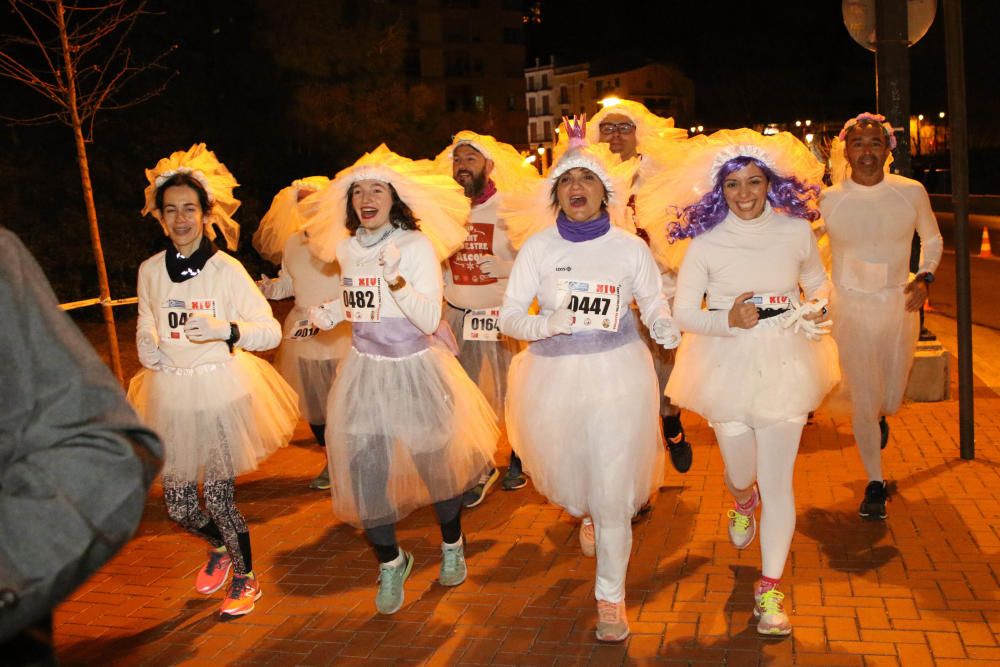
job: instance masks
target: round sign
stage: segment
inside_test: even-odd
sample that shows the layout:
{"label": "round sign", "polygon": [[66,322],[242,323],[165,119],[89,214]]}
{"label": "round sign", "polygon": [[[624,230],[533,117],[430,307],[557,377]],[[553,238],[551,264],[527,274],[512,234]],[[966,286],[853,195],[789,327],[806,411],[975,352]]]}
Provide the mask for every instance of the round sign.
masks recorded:
{"label": "round sign", "polygon": [[[875,52],[876,17],[875,8],[876,0],[842,0],[842,12],[845,25],[852,38],[865,48]],[[937,0],[907,0],[908,26],[908,39],[911,45],[917,42],[926,34],[933,22],[936,14]]]}

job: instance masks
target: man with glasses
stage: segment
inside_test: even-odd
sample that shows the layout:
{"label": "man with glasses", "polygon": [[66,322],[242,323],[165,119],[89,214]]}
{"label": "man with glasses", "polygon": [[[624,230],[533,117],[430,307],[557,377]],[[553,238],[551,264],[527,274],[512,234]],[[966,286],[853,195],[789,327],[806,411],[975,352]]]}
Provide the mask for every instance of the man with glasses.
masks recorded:
{"label": "man with glasses", "polygon": [[[508,238],[506,226],[498,213],[504,192],[529,179],[537,179],[537,173],[512,146],[498,142],[494,138],[462,130],[435,160],[436,169],[453,177],[473,204],[467,225],[469,235],[460,249],[447,260],[444,275],[445,319],[451,327],[459,346],[458,359],[472,380],[477,383],[499,416],[503,417],[509,364],[519,348],[516,340],[501,335],[497,325],[500,307],[514,260],[515,252]],[[499,472],[495,467],[481,477],[479,484],[464,494],[463,505],[469,508],[479,505],[491,487],[499,478]],[[503,490],[518,490],[527,484],[520,460],[512,450],[508,467],[501,483]]]}
{"label": "man with glasses", "polygon": [[[629,209],[638,232],[649,243],[651,238],[645,233],[642,221],[635,216],[635,195],[642,180],[648,178],[655,172],[668,166],[678,141],[687,137],[686,131],[674,128],[673,118],[663,118],[652,113],[641,103],[621,99],[614,104],[608,104],[591,119],[587,126],[587,141],[607,143],[612,153],[617,154],[623,161],[635,158],[640,160],[629,203]],[[644,327],[639,327],[652,355],[660,384],[661,420],[672,466],[680,473],[686,473],[692,465],[693,453],[682,426],[679,408],[663,393],[673,367],[675,350],[668,350],[652,341]],[[654,243],[654,253],[660,266],[665,298],[672,302],[676,281],[676,273],[661,262]],[[666,243],[666,238],[655,240]]]}

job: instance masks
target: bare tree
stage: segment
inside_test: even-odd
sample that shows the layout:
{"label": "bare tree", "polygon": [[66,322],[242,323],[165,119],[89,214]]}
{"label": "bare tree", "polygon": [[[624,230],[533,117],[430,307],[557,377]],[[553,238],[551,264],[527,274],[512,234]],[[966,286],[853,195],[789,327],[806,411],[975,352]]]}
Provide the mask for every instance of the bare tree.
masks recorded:
{"label": "bare tree", "polygon": [[[146,0],[78,0],[68,3],[63,0],[8,0],[12,12],[21,22],[25,34],[0,36],[0,75],[26,85],[56,107],[54,111],[19,117],[3,114],[0,118],[17,124],[38,124],[60,122],[72,128],[100,290],[99,301],[102,307],[108,338],[112,368],[119,380],[123,380],[115,323],[90,174],[86,145],[93,137],[95,117],[99,111],[127,108],[161,93],[167,81],[162,76],[159,85],[145,86],[140,76],[162,67],[161,62],[173,47],[146,63],[137,64],[126,41],[137,20],[145,13]],[[146,88],[143,92],[136,91],[136,83]]]}

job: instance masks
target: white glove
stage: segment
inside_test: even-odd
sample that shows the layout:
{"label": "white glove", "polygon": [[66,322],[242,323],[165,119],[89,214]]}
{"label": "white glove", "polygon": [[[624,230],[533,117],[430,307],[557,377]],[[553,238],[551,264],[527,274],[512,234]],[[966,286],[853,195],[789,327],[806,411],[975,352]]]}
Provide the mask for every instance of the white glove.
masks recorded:
{"label": "white glove", "polygon": [[138,358],[142,366],[150,370],[157,371],[161,369],[166,358],[158,346],[153,335],[148,333],[141,333],[137,335],[137,346]]}
{"label": "white glove", "polygon": [[185,334],[190,341],[203,342],[218,340],[224,341],[229,339],[231,334],[230,322],[207,315],[194,315],[189,318],[184,326],[184,330]]}
{"label": "white glove", "polygon": [[334,328],[344,320],[344,316],[342,302],[339,298],[310,308],[308,313],[310,322],[319,329],[326,331]]}
{"label": "white glove", "polygon": [[572,324],[576,315],[568,306],[570,302],[571,295],[567,294],[562,305],[551,313],[546,318],[546,325],[547,337],[550,337],[561,334],[572,334]]}
{"label": "white glove", "polygon": [[673,349],[679,346],[681,339],[681,335],[671,318],[662,317],[653,322],[650,328],[650,332],[653,339],[656,343],[667,349]]}
{"label": "white glove", "polygon": [[379,256],[379,263],[383,269],[383,276],[386,281],[393,282],[399,277],[399,267],[401,259],[401,254],[398,248],[391,239],[380,251]]}
{"label": "white glove", "polygon": [[833,323],[830,319],[820,322],[804,319],[804,316],[822,312],[827,304],[826,298],[800,305],[793,303],[793,311],[784,317],[783,328],[794,327],[792,332],[797,334],[801,332],[810,340],[818,340],[821,335],[829,334]]}
{"label": "white glove", "polygon": [[261,273],[261,280],[257,282],[258,287],[267,300],[275,299],[275,281],[269,278],[265,275]]}
{"label": "white glove", "polygon": [[494,255],[483,255],[478,265],[481,272],[485,275],[492,278],[500,279],[509,277],[513,263],[504,260]]}

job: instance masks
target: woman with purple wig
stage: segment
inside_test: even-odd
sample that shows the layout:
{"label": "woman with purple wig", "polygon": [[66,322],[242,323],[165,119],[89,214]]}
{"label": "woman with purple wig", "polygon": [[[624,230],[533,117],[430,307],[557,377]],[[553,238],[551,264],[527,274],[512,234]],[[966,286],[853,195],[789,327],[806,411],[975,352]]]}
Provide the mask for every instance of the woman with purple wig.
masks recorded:
{"label": "woman with purple wig", "polygon": [[674,310],[676,321],[684,336],[666,392],[674,402],[705,417],[715,431],[725,466],[725,482],[735,501],[728,513],[730,542],[738,549],[747,549],[757,532],[755,509],[761,503],[761,541],[762,577],[754,589],[758,633],[787,636],[792,631],[779,586],[795,527],[793,468],[804,423],[838,379],[835,343],[828,337],[826,299],[830,288],[810,225],[819,215],[815,204],[824,168],[799,141],[787,133],[768,137],[747,129],[721,132],[693,142],[683,164],[674,169],[671,182],[652,183],[680,212],[669,233],[671,240],[692,239],[680,268]]}

